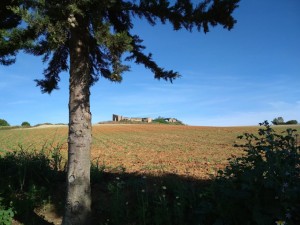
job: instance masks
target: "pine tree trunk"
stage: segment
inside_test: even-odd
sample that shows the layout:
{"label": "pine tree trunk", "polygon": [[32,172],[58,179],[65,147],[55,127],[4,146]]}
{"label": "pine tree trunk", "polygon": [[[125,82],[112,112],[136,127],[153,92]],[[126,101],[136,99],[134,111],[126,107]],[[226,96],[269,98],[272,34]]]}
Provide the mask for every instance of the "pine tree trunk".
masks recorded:
{"label": "pine tree trunk", "polygon": [[90,74],[89,51],[87,46],[88,36],[88,29],[83,20],[79,21],[77,26],[71,29],[70,46],[70,66],[69,101],[69,126],[68,149],[68,161],[67,184],[67,194],[65,206],[65,210],[62,225],[86,225],[90,224],[91,208],[90,174],[90,153],[92,136],[91,133],[92,129],[91,124],[90,101]]}

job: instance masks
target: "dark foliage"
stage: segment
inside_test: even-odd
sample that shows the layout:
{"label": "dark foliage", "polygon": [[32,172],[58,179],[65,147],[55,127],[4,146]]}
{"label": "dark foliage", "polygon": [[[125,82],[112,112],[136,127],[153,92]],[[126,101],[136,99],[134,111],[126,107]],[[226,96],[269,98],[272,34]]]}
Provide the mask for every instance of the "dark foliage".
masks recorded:
{"label": "dark foliage", "polygon": [[14,218],[24,222],[26,224],[51,224],[45,222],[34,213],[34,209],[44,204],[48,200],[49,202],[49,195],[55,190],[58,183],[64,181],[65,174],[55,168],[54,151],[49,155],[42,150],[40,151],[36,151],[28,148],[24,148],[20,145],[20,149],[16,151],[8,152],[4,155],[0,155],[0,196],[2,199],[0,206],[3,204],[4,206],[16,214]]}
{"label": "dark foliage", "polygon": [[296,120],[290,120],[286,122],[285,123],[283,117],[277,117],[279,118],[274,118],[272,122],[274,125],[285,125],[285,124],[287,125],[298,124],[298,121]]}
{"label": "dark foliage", "polygon": [[295,225],[300,223],[300,148],[295,130],[289,129],[283,134],[278,134],[266,123],[260,124],[266,127],[259,129],[258,136],[256,135],[247,133],[239,138],[247,140],[245,144],[236,145],[245,149],[245,155],[241,157],[234,157],[229,160],[230,165],[223,171],[219,171],[219,174],[208,195],[210,199],[202,206],[206,209],[211,212],[210,221],[216,224],[229,224],[233,225],[244,224],[259,224],[264,225],[279,224],[279,221],[284,221],[284,224],[288,224]]}
{"label": "dark foliage", "polygon": [[[89,39],[84,41],[89,47],[91,86],[101,76],[114,82],[121,82],[123,73],[129,70],[129,66],[124,64],[123,52],[128,54],[124,61],[130,60],[143,65],[152,71],[156,79],[163,79],[171,82],[180,76],[177,72],[159,67],[150,54],[144,53],[145,48],[140,37],[131,33],[133,26],[133,17],[143,18],[154,26],[158,21],[164,24],[169,22],[175,30],[184,29],[191,31],[195,28],[199,31],[209,32],[210,28],[219,25],[230,31],[236,22],[232,15],[234,9],[238,7],[239,0],[206,0],[196,5],[189,0],[178,0],[172,3],[166,0],[152,0],[130,1],[117,0],[104,3],[100,1],[78,1],[74,3],[70,1],[60,1],[54,0],[48,1],[44,4],[38,0],[18,1],[6,0],[1,2],[1,18],[0,29],[2,33],[0,46],[1,50],[1,63],[5,65],[13,63],[15,59],[13,57],[18,49],[23,49],[27,52],[37,56],[42,56],[44,62],[48,62],[48,66],[44,71],[44,79],[36,80],[37,86],[41,87],[42,92],[48,93],[57,88],[60,80],[59,74],[69,69],[68,61],[69,51],[70,30],[77,26],[79,21],[86,21]],[[26,18],[26,27],[16,27]],[[18,6],[19,10],[12,11],[7,6]],[[31,17],[26,14],[26,10],[30,13]],[[9,33],[4,33],[9,30]]]}
{"label": "dark foliage", "polygon": [[0,119],[0,126],[10,126],[10,125],[6,120],[2,119]]}
{"label": "dark foliage", "polygon": [[298,124],[298,121],[296,120],[290,120],[285,123],[287,124]]}
{"label": "dark foliage", "polygon": [[8,42],[11,41],[5,37],[4,34],[4,30],[9,30],[16,27],[20,24],[21,20],[21,17],[12,12],[9,8],[9,7],[18,6],[19,2],[18,1],[6,0],[1,0],[0,5],[0,64],[7,65],[9,65],[15,62],[15,58],[14,57],[16,53],[17,49],[16,43],[12,45]]}
{"label": "dark foliage", "polygon": [[26,122],[22,122],[21,126],[24,127],[30,127],[31,126],[29,122],[25,121]]}

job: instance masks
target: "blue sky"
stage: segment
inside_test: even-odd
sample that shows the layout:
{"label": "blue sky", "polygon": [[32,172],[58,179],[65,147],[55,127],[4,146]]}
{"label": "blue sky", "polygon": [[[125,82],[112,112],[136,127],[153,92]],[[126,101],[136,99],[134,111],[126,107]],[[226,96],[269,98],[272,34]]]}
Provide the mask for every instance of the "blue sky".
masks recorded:
{"label": "blue sky", "polygon": [[[113,113],[131,117],[175,117],[190,125],[223,126],[256,125],[260,122],[282,116],[286,121],[293,119],[300,120],[300,0],[277,1],[271,0],[242,0],[234,15],[238,22],[233,30],[229,31],[216,27],[206,34],[202,32],[173,31],[170,25],[159,25],[152,27],[143,21],[136,20],[134,32],[144,39],[144,43],[147,47],[146,52],[151,52],[159,65],[167,69],[172,69],[179,72],[183,76],[172,83],[155,80],[150,71],[141,66],[131,65],[131,71],[124,74],[124,81],[120,84],[112,83],[101,78],[91,89],[91,107],[93,123],[110,120]],[[50,95],[41,93],[33,80],[42,78],[43,65],[40,59],[28,55],[18,54],[17,63],[9,67],[0,66],[0,118],[6,120],[12,125],[20,125],[23,121],[27,121],[33,125],[39,123],[68,123],[68,73],[61,74],[60,90],[54,92]]]}

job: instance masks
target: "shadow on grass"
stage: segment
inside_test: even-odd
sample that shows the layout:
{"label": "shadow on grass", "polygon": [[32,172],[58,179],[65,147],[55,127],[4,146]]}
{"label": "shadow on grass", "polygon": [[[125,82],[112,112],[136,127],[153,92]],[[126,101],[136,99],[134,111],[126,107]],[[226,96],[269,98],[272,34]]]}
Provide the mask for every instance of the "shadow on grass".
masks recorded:
{"label": "shadow on grass", "polygon": [[50,203],[55,202],[58,212],[61,210],[61,203],[55,200],[57,196],[59,185],[62,186],[64,179],[64,172],[52,169],[51,162],[48,156],[43,152],[37,152],[35,151],[29,152],[22,150],[7,153],[3,156],[0,156],[0,206],[7,208],[12,208],[15,213],[14,219],[25,225],[38,224],[44,225],[53,224],[46,221],[41,214],[38,213],[38,209]]}
{"label": "shadow on grass", "polygon": [[[105,166],[92,165],[91,172],[92,204],[92,224],[99,225],[185,225],[202,224],[209,225],[272,224],[283,224],[296,225],[300,224],[300,148],[296,131],[288,128],[285,133],[278,134],[265,122],[265,128],[259,129],[258,136],[247,133],[240,137],[245,139],[245,144],[236,146],[244,149],[244,155],[240,157],[233,157],[226,168],[218,173],[218,177],[214,180],[199,180],[171,174],[163,174],[159,176],[134,174],[126,173],[122,167],[108,170]],[[25,225],[60,224],[64,206],[65,192],[65,174],[60,151],[60,144],[49,150],[33,151],[24,150],[21,146],[20,150],[0,155],[0,225],[3,219],[2,215],[11,216],[11,209],[16,212],[15,219]]]}
{"label": "shadow on grass", "polygon": [[[105,168],[101,167],[92,166],[91,173],[92,203],[92,224],[118,224],[122,225],[129,224],[198,224],[201,219],[201,214],[199,207],[201,201],[201,197],[204,193],[205,187],[209,185],[209,181],[192,179],[172,174],[164,174],[159,176],[143,175],[126,173],[123,170],[115,172],[104,172]],[[2,208],[11,208],[16,212],[14,219],[19,222],[14,224],[35,225],[41,225],[60,224],[64,206],[65,192],[65,172],[57,169],[58,165],[53,165],[53,160],[49,156],[42,152],[34,152],[16,151],[0,157],[0,195]]]}

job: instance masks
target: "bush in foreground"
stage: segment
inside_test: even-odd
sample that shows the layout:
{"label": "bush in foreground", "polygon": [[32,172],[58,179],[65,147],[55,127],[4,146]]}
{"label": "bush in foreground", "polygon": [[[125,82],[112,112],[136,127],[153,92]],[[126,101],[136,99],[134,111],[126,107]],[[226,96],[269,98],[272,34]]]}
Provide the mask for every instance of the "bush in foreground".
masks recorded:
{"label": "bush in foreground", "polygon": [[12,224],[12,220],[14,216],[14,212],[12,207],[7,208],[1,204],[1,200],[2,200],[0,197],[0,224],[3,225],[10,225]]}
{"label": "bush in foreground", "polygon": [[212,186],[210,194],[211,220],[216,224],[229,224],[233,225],[242,224],[259,224],[263,225],[280,224],[293,225],[300,224],[300,156],[299,152],[300,148],[297,144],[297,137],[296,130],[289,129],[283,134],[276,134],[267,122],[263,122],[264,128],[259,129],[258,136],[256,135],[247,133],[239,137],[246,140],[246,144],[236,146],[244,148],[245,154],[241,157],[233,157],[224,171],[220,171],[216,180]]}

